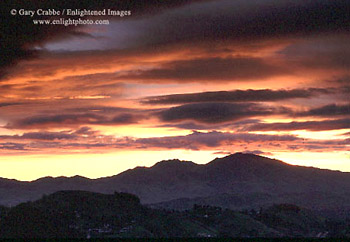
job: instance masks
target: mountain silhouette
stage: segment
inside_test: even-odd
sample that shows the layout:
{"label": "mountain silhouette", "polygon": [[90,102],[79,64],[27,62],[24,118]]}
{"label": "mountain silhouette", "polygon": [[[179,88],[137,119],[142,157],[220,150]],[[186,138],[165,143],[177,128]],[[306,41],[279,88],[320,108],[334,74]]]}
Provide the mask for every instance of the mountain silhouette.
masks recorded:
{"label": "mountain silhouette", "polygon": [[187,209],[195,203],[226,207],[234,209],[256,208],[270,206],[276,203],[290,203],[316,210],[342,212],[350,211],[350,173],[315,168],[290,165],[281,161],[251,154],[237,153],[221,158],[217,158],[205,165],[200,165],[187,161],[173,160],[161,161],[150,167],[137,167],[123,172],[114,176],[96,179],[90,179],[78,176],[72,177],[46,177],[30,182],[23,182],[5,179],[0,179],[0,205],[13,206],[24,201],[35,200],[47,194],[62,190],[81,190],[111,194],[115,192],[125,192],[135,194],[141,199],[141,203],[158,207]]}

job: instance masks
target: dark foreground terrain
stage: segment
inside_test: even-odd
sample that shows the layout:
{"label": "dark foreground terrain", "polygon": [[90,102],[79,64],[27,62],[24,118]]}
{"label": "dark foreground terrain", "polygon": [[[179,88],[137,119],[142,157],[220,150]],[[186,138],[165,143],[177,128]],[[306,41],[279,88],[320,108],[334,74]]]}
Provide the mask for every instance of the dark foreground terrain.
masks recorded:
{"label": "dark foreground terrain", "polygon": [[110,195],[81,191],[60,191],[44,197],[36,201],[23,203],[11,208],[0,207],[0,238],[89,238],[131,237],[135,238],[142,237],[156,238],[181,237],[320,237],[343,237],[350,236],[350,223],[346,220],[340,220],[328,219],[319,214],[290,204],[284,204],[274,205],[266,209],[235,211],[213,206],[194,205],[192,209],[180,211],[149,208],[141,204],[139,198],[133,195],[125,193],[115,193]]}

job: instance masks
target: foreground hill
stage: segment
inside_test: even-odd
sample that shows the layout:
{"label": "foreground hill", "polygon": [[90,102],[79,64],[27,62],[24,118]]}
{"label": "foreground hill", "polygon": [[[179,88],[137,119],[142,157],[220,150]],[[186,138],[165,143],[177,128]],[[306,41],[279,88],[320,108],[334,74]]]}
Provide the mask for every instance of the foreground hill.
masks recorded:
{"label": "foreground hill", "polygon": [[270,206],[275,203],[290,203],[316,210],[339,214],[350,211],[350,174],[337,171],[333,171],[314,168],[289,165],[281,161],[250,154],[237,153],[223,158],[218,158],[205,165],[198,165],[192,162],[175,160],[162,161],[149,168],[145,167],[139,167],[128,170],[115,176],[93,180],[77,176],[69,178],[64,177],[54,178],[47,177],[31,182],[22,182],[4,179],[0,179],[0,204],[12,206],[25,201],[38,199],[44,194],[49,194],[61,190],[81,190],[112,194],[116,191],[132,193],[138,196],[143,204],[154,204],[158,207],[178,208],[189,209],[194,203],[216,205],[233,209],[246,209]]}
{"label": "foreground hill", "polygon": [[[276,205],[260,211],[239,212],[218,207],[194,205],[192,209],[184,211],[173,211],[152,209],[140,204],[139,198],[133,195],[125,193],[103,194],[81,191],[60,191],[33,202],[23,203],[11,208],[3,208],[0,212],[0,238],[92,238],[97,237],[101,238],[140,237],[157,238],[180,237],[316,237],[325,237],[333,232],[326,220],[310,211],[293,205],[285,204]],[[344,237],[346,232],[336,234]]]}

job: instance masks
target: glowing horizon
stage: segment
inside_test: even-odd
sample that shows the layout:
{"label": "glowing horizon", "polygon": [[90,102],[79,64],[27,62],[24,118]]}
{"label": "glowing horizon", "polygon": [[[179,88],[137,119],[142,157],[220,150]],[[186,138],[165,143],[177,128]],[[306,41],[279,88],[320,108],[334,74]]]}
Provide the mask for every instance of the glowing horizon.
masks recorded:
{"label": "glowing horizon", "polygon": [[[350,62],[349,31],[340,20],[335,22],[327,9],[333,6],[331,1],[325,1],[325,5],[318,6],[300,1],[294,4],[301,10],[297,17],[286,1],[250,3],[216,0],[212,1],[174,1],[173,5],[159,5],[130,6],[132,14],[122,18],[110,17],[110,24],[61,28],[52,24],[43,29],[33,25],[29,17],[21,16],[20,21],[9,15],[9,29],[1,29],[0,36],[6,36],[1,52],[5,61],[0,67],[0,177],[22,180],[32,180],[45,176],[70,176],[79,175],[95,178],[113,175],[136,166],[149,166],[159,161],[176,158],[205,164],[217,156],[238,152],[251,152],[293,164],[345,171],[350,171]],[[27,29],[21,28],[19,22],[27,24]],[[316,11],[321,18],[312,18]]]}

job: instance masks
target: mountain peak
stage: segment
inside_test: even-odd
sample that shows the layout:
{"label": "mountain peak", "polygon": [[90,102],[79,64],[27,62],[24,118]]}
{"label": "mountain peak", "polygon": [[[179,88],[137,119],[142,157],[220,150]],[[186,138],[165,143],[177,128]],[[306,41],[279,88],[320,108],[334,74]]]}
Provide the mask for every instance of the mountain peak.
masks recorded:
{"label": "mountain peak", "polygon": [[285,164],[284,162],[274,159],[268,158],[263,156],[257,155],[250,153],[246,153],[239,152],[226,156],[222,158],[217,158],[207,164],[210,166],[215,165],[221,164],[220,165],[240,167],[245,166],[256,166],[258,167],[262,165],[280,165]]}
{"label": "mountain peak", "polygon": [[196,166],[196,164],[190,161],[186,161],[177,159],[171,159],[169,160],[164,160],[156,163],[152,168],[180,168],[192,166]]}
{"label": "mountain peak", "polygon": [[74,176],[68,177],[64,176],[60,176],[56,177],[49,176],[43,177],[33,181],[30,182],[32,183],[36,183],[38,184],[43,183],[43,184],[47,183],[60,182],[64,182],[68,180],[79,182],[80,181],[90,180],[87,178],[82,176],[76,175]]}

